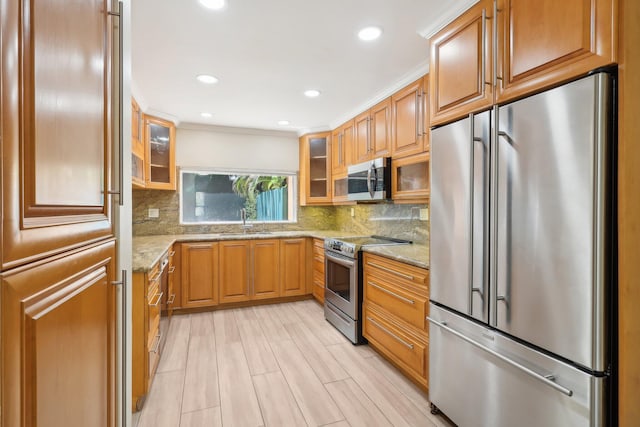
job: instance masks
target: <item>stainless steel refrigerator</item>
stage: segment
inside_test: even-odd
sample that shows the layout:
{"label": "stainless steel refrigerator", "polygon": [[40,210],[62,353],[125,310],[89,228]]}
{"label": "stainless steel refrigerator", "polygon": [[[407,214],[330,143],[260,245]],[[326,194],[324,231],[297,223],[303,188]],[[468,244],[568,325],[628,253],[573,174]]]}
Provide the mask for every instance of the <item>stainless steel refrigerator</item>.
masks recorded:
{"label": "stainless steel refrigerator", "polygon": [[435,406],[460,426],[520,427],[533,426],[607,426],[611,365],[610,306],[614,283],[612,268],[613,213],[614,189],[612,119],[613,77],[603,71],[559,87],[431,130],[430,323],[429,397]]}

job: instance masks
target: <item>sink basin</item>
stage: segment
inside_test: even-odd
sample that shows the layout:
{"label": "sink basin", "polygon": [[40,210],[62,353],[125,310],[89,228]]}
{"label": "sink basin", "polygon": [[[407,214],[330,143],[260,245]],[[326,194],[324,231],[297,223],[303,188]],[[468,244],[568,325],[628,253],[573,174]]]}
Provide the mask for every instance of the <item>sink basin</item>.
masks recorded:
{"label": "sink basin", "polygon": [[219,234],[224,235],[230,236],[232,235],[235,236],[250,235],[267,234],[265,235],[273,234],[273,232],[266,231],[250,230],[245,230],[247,231],[243,231],[223,232]]}

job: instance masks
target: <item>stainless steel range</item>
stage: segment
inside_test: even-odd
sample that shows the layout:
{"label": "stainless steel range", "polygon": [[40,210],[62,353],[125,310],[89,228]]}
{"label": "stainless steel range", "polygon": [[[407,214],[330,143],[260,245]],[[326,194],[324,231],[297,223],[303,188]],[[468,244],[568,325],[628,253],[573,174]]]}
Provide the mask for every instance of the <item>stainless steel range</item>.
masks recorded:
{"label": "stainless steel range", "polygon": [[362,343],[361,315],[362,293],[362,286],[361,275],[362,271],[361,256],[361,249],[368,246],[375,246],[409,244],[411,241],[373,235],[369,236],[345,238],[325,238],[325,318],[351,341],[355,344]]}

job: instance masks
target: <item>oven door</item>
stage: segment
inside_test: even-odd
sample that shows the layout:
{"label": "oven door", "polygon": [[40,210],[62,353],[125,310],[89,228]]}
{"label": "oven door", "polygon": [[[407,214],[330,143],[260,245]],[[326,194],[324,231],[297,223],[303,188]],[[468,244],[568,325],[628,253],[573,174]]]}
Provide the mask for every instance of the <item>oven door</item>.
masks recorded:
{"label": "oven door", "polygon": [[356,321],[359,317],[358,308],[358,276],[357,259],[342,256],[330,251],[325,251],[325,301],[331,304]]}

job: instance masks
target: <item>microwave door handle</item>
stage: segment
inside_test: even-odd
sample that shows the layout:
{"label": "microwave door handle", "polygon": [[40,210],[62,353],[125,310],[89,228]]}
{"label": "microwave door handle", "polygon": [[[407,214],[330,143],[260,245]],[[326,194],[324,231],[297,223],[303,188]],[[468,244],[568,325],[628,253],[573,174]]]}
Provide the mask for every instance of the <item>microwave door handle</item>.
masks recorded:
{"label": "microwave door handle", "polygon": [[377,175],[377,171],[374,164],[372,163],[369,169],[368,174],[368,188],[371,198],[374,198],[375,193],[376,189]]}

